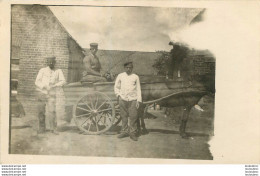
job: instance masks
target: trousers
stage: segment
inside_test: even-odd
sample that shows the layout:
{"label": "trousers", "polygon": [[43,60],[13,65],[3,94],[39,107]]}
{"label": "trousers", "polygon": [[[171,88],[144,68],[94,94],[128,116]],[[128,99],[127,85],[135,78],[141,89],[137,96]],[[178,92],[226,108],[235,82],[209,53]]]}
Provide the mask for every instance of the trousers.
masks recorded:
{"label": "trousers", "polygon": [[120,111],[120,115],[122,119],[122,124],[121,133],[131,133],[135,134],[137,131],[137,125],[138,113],[138,109],[136,107],[136,100],[132,101],[126,101],[121,98],[119,100]]}
{"label": "trousers", "polygon": [[50,130],[54,130],[57,126],[56,111],[56,97],[52,95],[53,96],[49,96],[43,93],[39,92],[37,92],[37,96],[38,104],[37,106],[38,110],[39,130],[39,132],[44,132],[46,129],[46,122],[45,124],[46,118],[46,106],[48,110],[47,114],[48,116],[48,121]]}

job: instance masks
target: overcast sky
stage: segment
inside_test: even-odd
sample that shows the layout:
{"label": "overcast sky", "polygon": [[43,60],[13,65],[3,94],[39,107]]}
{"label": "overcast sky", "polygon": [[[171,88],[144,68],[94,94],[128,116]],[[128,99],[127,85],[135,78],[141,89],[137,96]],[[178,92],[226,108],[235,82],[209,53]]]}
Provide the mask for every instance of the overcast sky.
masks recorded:
{"label": "overcast sky", "polygon": [[137,7],[103,7],[71,6],[52,6],[50,8],[62,24],[76,41],[84,48],[89,48],[89,43],[94,42],[99,43],[99,49],[115,50],[148,51],[169,50],[172,48],[168,44],[171,40],[170,36],[173,36],[183,29],[188,26],[193,17],[196,16],[201,9],[165,8]]}

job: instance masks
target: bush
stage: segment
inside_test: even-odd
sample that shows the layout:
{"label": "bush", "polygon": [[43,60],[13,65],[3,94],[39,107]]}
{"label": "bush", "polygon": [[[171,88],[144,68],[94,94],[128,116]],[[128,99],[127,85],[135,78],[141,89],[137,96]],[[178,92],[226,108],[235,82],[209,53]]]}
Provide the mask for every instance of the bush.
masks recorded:
{"label": "bush", "polygon": [[170,59],[169,54],[169,52],[163,51],[158,51],[156,52],[161,54],[159,58],[156,59],[154,65],[153,63],[153,67],[157,70],[157,75],[164,76],[166,76],[169,70],[168,66],[166,65],[170,62],[169,57]]}

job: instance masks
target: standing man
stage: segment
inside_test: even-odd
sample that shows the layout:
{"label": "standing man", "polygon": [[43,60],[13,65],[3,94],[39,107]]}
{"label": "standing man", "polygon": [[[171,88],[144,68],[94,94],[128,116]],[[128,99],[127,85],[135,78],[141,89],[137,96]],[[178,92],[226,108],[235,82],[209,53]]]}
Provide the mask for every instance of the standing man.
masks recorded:
{"label": "standing man", "polygon": [[63,85],[66,83],[63,73],[61,69],[56,69],[55,66],[56,62],[56,58],[54,57],[48,57],[46,58],[47,62],[47,67],[43,68],[41,68],[37,76],[35,83],[37,92],[38,100],[38,111],[39,125],[39,129],[38,133],[44,133],[46,129],[45,120],[46,114],[45,116],[46,105],[48,110],[47,116],[48,114],[48,118],[50,129],[53,134],[59,134],[56,130],[57,126],[56,111],[56,95],[57,91],[61,90]]}
{"label": "standing man", "polygon": [[83,76],[81,81],[92,82],[106,82],[106,80],[103,76],[100,71],[101,71],[101,65],[99,59],[96,54],[98,50],[98,44],[96,43],[91,43],[90,46],[90,51],[89,55],[85,56],[84,60],[83,58],[83,63],[84,67]]}
{"label": "standing man", "polygon": [[132,140],[136,141],[138,140],[137,135],[137,130],[138,110],[139,106],[142,101],[141,92],[141,90],[139,78],[136,74],[132,73],[133,68],[133,64],[132,62],[128,62],[124,64],[125,72],[122,73],[117,76],[114,87],[114,90],[119,102],[120,110],[120,115],[122,119],[122,127],[121,132],[118,136],[118,138],[122,138],[130,136]]}

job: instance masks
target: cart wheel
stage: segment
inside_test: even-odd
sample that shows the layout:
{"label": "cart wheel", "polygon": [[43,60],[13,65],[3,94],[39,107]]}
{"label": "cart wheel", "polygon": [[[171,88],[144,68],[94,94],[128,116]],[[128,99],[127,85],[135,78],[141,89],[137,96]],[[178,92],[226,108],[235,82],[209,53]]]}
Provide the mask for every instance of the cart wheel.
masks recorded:
{"label": "cart wheel", "polygon": [[79,128],[81,130],[86,134],[100,134],[109,130],[112,125],[114,124],[115,114],[115,108],[113,103],[109,97],[103,93],[99,92],[89,92],[84,96],[80,98],[74,106],[73,111],[73,116],[76,124]]}

